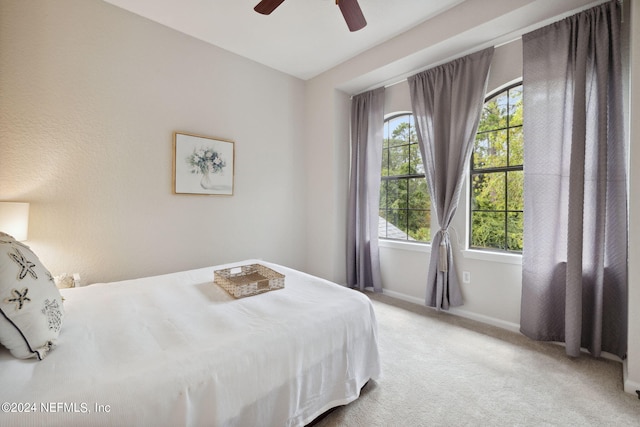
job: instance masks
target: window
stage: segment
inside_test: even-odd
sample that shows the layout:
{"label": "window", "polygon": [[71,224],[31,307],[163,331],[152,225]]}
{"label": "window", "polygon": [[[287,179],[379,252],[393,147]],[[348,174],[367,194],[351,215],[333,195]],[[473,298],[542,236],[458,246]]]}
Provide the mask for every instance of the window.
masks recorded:
{"label": "window", "polygon": [[379,238],[420,242],[429,242],[431,238],[430,233],[430,200],[412,113],[402,113],[385,119],[382,157],[379,226]]}
{"label": "window", "polygon": [[522,84],[520,83],[489,97],[485,102],[472,153],[470,179],[470,248],[487,249],[517,252],[521,252],[523,247],[523,184],[524,180],[523,169]]}

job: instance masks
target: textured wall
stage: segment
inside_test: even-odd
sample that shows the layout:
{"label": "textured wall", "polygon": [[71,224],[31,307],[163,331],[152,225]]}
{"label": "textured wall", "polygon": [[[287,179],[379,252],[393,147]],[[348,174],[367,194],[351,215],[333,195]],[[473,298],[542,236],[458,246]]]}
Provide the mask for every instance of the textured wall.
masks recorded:
{"label": "textured wall", "polygon": [[[189,37],[98,0],[21,1],[3,0],[0,5],[0,201],[31,201],[29,243],[53,274],[80,272],[85,282],[106,281],[155,274],[255,257],[303,268],[304,256],[300,249],[304,243],[304,149],[302,143],[304,82]],[[231,197],[172,195],[172,134],[175,130],[234,140],[236,152],[235,195]]]}

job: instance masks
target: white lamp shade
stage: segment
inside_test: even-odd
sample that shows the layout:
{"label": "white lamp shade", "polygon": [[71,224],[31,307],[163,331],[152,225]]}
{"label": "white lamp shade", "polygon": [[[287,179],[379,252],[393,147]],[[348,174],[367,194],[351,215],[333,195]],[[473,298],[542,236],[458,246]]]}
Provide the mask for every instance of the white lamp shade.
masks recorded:
{"label": "white lamp shade", "polygon": [[27,241],[29,212],[29,203],[9,202],[0,202],[0,231],[13,236],[17,241]]}

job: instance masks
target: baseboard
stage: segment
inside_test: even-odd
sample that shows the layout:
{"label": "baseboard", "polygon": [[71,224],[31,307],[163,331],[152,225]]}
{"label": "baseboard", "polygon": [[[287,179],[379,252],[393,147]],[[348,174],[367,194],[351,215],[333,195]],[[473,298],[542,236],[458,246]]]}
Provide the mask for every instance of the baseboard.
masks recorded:
{"label": "baseboard", "polygon": [[624,391],[635,396],[638,396],[637,392],[640,391],[640,383],[638,382],[632,381],[628,379],[624,381]]}
{"label": "baseboard", "polygon": [[457,308],[450,308],[449,313],[472,320],[498,327],[513,332],[520,333],[520,325],[510,322],[475,313],[469,312],[463,309]]}
{"label": "baseboard", "polygon": [[[520,325],[510,322],[471,312],[458,308],[450,308],[447,313],[472,320],[482,323],[502,328],[513,332],[520,333]],[[394,291],[383,289],[383,294],[387,295],[394,298],[413,303],[421,305],[424,305],[425,301],[424,300]]]}
{"label": "baseboard", "polygon": [[640,395],[638,395],[638,391],[640,391],[640,382],[633,381],[628,378],[628,372],[627,359],[623,363],[623,376],[624,392],[631,394],[640,398]]}
{"label": "baseboard", "polygon": [[382,294],[401,300],[413,303],[420,305],[424,305],[425,302],[424,299],[420,299],[415,297],[409,296],[405,294],[385,289],[384,288]]}

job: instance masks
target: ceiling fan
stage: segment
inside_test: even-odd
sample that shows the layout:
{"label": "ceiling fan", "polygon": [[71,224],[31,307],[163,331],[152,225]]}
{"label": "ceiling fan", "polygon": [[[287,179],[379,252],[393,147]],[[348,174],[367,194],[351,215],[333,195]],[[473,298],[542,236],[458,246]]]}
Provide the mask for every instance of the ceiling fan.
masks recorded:
{"label": "ceiling fan", "polygon": [[[336,0],[336,3],[339,7],[350,31],[352,32],[357,31],[365,27],[367,23],[357,0]],[[255,11],[262,14],[267,15],[271,14],[284,0],[263,0],[254,7]]]}

